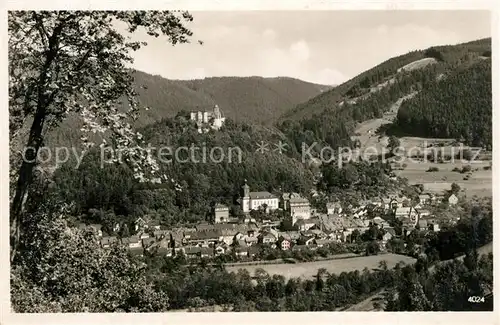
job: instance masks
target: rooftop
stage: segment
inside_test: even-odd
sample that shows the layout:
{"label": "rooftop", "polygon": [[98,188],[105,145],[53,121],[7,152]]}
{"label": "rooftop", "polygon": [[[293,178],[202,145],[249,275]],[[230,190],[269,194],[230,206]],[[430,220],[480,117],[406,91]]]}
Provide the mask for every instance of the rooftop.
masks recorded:
{"label": "rooftop", "polygon": [[309,204],[309,200],[306,198],[302,197],[298,196],[300,197],[293,197],[289,199],[290,204]]}
{"label": "rooftop", "polygon": [[398,214],[406,214],[410,213],[410,212],[412,209],[412,207],[400,207],[398,208],[397,208],[395,213]]}
{"label": "rooftop", "polygon": [[140,240],[138,236],[132,236],[130,237],[126,237],[121,239],[122,243],[127,244],[135,243],[139,243]]}
{"label": "rooftop", "polygon": [[116,242],[117,242],[117,238],[113,236],[109,237],[103,237],[101,240],[101,244],[103,245],[110,244]]}
{"label": "rooftop", "polygon": [[215,209],[229,209],[226,205],[219,203],[218,202],[215,206]]}
{"label": "rooftop", "polygon": [[252,199],[273,199],[278,197],[266,191],[261,191],[263,192],[251,192],[249,193],[249,197]]}
{"label": "rooftop", "polygon": [[190,234],[190,240],[202,240],[213,239],[217,239],[223,234],[219,231],[215,230],[207,230],[205,231],[198,231],[191,233]]}

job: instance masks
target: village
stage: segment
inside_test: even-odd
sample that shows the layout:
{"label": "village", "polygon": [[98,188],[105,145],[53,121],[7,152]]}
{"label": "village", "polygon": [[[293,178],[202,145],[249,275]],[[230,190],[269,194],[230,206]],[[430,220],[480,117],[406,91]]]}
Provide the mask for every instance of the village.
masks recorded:
{"label": "village", "polygon": [[[99,224],[79,224],[79,228],[92,228],[96,233],[103,248],[109,248],[116,244],[124,244],[134,256],[153,255],[174,256],[182,253],[187,259],[211,258],[230,253],[241,261],[253,261],[257,259],[258,252],[263,246],[280,251],[314,250],[336,243],[352,243],[373,226],[384,234],[377,241],[380,251],[384,252],[390,239],[410,234],[415,229],[427,232],[438,232],[440,228],[440,220],[430,212],[430,208],[440,205],[456,206],[459,200],[455,194],[451,194],[446,197],[427,193],[421,194],[416,204],[406,197],[394,194],[384,197],[361,201],[357,206],[343,206],[341,202],[327,202],[326,213],[321,213],[312,208],[308,199],[297,193],[283,193],[279,196],[268,192],[252,192],[246,182],[242,187],[241,197],[238,201],[244,214],[243,218],[231,217],[229,207],[221,203],[214,204],[211,223],[201,223],[191,227],[181,227],[165,229],[156,221],[140,218],[135,221],[134,235],[122,238],[105,234]],[[397,234],[395,230],[383,216],[391,216],[391,220],[398,220],[402,226],[402,233]],[[282,220],[273,220],[264,218],[278,210],[286,217]],[[263,218],[259,219],[252,216],[257,210]],[[116,225],[116,232],[121,227]]]}

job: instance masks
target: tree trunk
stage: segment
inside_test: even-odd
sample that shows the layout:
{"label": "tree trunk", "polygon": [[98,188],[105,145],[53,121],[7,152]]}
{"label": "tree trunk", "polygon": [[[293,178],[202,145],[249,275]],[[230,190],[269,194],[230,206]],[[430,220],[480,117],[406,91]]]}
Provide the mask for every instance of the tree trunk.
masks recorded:
{"label": "tree trunk", "polygon": [[45,108],[39,107],[31,128],[28,143],[25,151],[18,178],[15,195],[12,204],[10,213],[11,223],[11,251],[10,262],[14,260],[19,244],[22,216],[24,209],[25,203],[28,197],[28,190],[33,178],[33,169],[36,163],[36,158],[39,150],[42,144],[42,132],[45,119]]}
{"label": "tree trunk", "polygon": [[[46,94],[48,73],[55,58],[56,58],[58,49],[58,38],[65,24],[61,22],[54,30],[48,41],[48,46],[44,64],[41,69],[37,85],[37,95],[35,116],[31,127],[27,147],[23,150],[25,154],[20,169],[16,188],[16,192],[11,207],[10,215],[11,221],[11,254],[10,258],[11,264],[14,260],[19,246],[21,230],[22,219],[25,203],[28,197],[28,190],[33,178],[33,169],[36,163],[36,158],[43,141],[42,133],[45,120],[47,116],[47,108],[51,103],[54,98],[55,92],[49,96]],[[38,21],[39,27],[43,28],[43,21]]]}

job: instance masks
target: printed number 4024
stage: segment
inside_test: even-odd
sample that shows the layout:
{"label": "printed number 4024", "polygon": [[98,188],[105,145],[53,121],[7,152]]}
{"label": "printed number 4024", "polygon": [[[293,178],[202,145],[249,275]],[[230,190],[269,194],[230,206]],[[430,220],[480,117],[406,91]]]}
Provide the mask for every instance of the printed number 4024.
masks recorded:
{"label": "printed number 4024", "polygon": [[475,303],[483,302],[485,301],[484,297],[475,296],[471,296],[468,298],[468,302]]}

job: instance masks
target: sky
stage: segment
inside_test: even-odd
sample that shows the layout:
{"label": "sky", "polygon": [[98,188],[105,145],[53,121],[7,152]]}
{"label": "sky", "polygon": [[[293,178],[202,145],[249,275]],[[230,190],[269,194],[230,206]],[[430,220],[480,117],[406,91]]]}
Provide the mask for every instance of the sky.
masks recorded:
{"label": "sky", "polygon": [[[236,11],[214,12],[191,12],[195,20],[187,25],[193,32],[192,43],[172,46],[165,37],[153,38],[141,32],[133,36],[134,40],[147,41],[149,45],[134,53],[134,68],[170,79],[197,79],[216,76],[256,76],[271,77],[286,76],[320,84],[337,85],[392,57],[436,45],[455,44],[491,36],[490,15],[488,11]],[[203,45],[198,44],[197,40],[203,40]]]}

